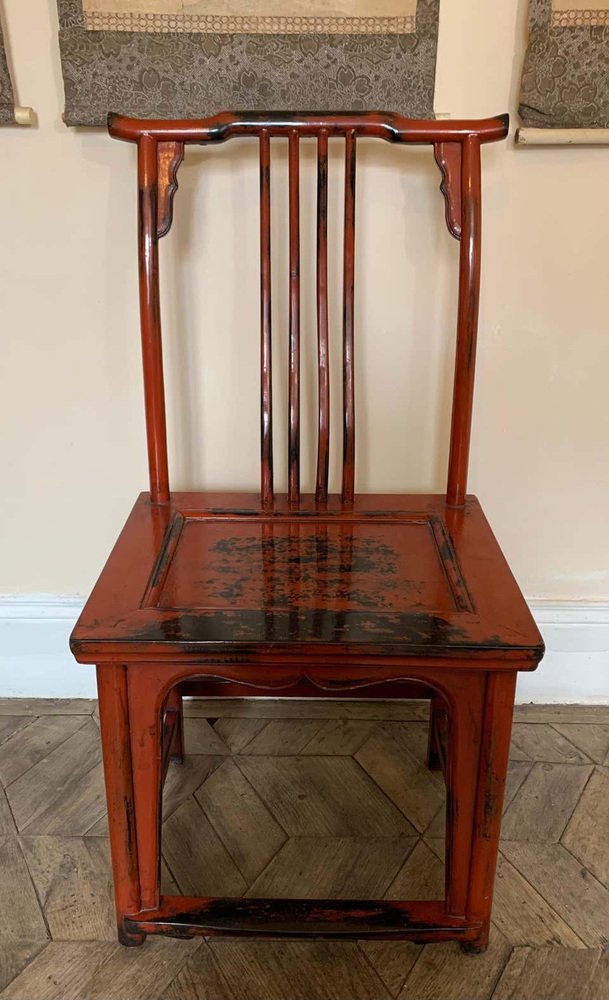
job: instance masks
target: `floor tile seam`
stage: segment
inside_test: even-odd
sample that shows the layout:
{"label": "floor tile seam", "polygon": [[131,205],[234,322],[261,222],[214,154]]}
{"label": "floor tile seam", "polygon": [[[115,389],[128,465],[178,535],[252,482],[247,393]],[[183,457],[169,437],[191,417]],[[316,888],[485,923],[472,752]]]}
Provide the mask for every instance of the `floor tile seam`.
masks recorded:
{"label": "floor tile seam", "polygon": [[[20,835],[29,836],[62,836],[62,834],[28,833],[28,830],[50,806],[52,806],[64,792],[68,786],[62,786],[59,790],[56,797],[41,810],[34,814],[28,821],[24,827],[18,830]],[[85,781],[92,773],[97,768],[102,764],[102,760],[100,759],[81,775],[78,779],[78,783]],[[89,830],[100,821],[104,814],[103,814],[88,828]],[[77,833],[71,836],[79,836]],[[82,835],[86,836],[87,831]]]}
{"label": "floor tile seam", "polygon": [[[81,725],[71,733],[44,756],[32,764],[3,787],[7,790],[17,781],[28,774],[32,769],[40,764],[63,746],[86,726],[87,720],[92,716],[82,716],[83,721]],[[52,716],[55,718],[72,718],[72,716]],[[45,718],[45,716],[34,717],[33,722],[41,718]],[[19,730],[12,736],[18,736],[23,730]],[[25,726],[26,731],[31,726]]]}
{"label": "floor tile seam", "polygon": [[[566,914],[562,913],[552,905],[540,891],[510,858],[502,854],[505,860],[512,866],[531,888],[542,899],[555,915],[563,922],[582,943],[586,950],[590,950],[597,946],[589,945],[587,941],[576,931]],[[594,877],[582,863],[562,844],[552,845],[559,846],[582,868],[587,872]],[[597,883],[604,891],[609,892],[602,884],[595,879]],[[532,842],[512,841],[508,842],[519,844]]]}
{"label": "floor tile seam", "polygon": [[[572,739],[566,736],[557,729],[557,725],[568,725],[571,723],[549,723],[550,728],[554,730],[560,737],[568,742],[578,753],[582,754],[590,763],[595,764],[597,763],[587,753],[577,746]],[[594,725],[594,723],[589,723],[586,725]]]}
{"label": "floor tile seam", "polygon": [[[366,779],[373,784],[391,806],[401,814],[413,828],[417,836],[422,837],[424,833],[417,825],[414,820],[410,818],[398,804],[391,798],[368,772],[355,755],[351,758],[358,767]],[[417,759],[410,753],[411,759],[418,763]],[[403,834],[408,835],[412,836],[412,834]]]}
{"label": "floor tile seam", "polygon": [[[249,890],[252,884],[250,877],[243,871],[228,844],[226,844],[217,826],[213,819],[207,812],[197,798],[196,792],[201,789],[208,779],[199,788],[193,792],[193,797],[198,807],[211,825],[219,840],[231,858]],[[256,790],[251,784],[239,768],[239,772],[251,789],[253,793],[267,813],[271,816],[284,835],[284,839],[272,858],[267,863],[259,874],[255,877],[254,882],[260,877],[262,873],[277,856],[290,838],[286,831],[273,814]]]}
{"label": "floor tile seam", "polygon": [[562,839],[565,835],[569,826],[572,821],[586,791],[594,775],[596,769],[593,765],[586,781],[568,818],[564,825],[561,833],[556,842],[562,845]]}
{"label": "floor tile seam", "polygon": [[[43,757],[36,761],[19,774],[7,785],[4,786],[5,790],[9,789],[17,781],[24,777],[45,760],[49,760],[47,759],[58,750],[60,750],[66,743],[83,730],[87,723],[87,719],[91,718],[91,716],[88,715],[79,717],[84,720],[81,726],[72,733],[59,743]],[[101,758],[92,766],[95,767],[101,762]],[[60,718],[73,718],[73,716],[60,716]],[[37,718],[47,718],[44,716],[37,716]],[[53,716],[53,718],[58,718],[58,716]],[[19,733],[14,733],[16,737]]]}
{"label": "floor tile seam", "polygon": [[[394,992],[389,988],[380,974],[373,964],[365,950],[361,948],[362,939],[356,939],[354,943],[355,943],[358,952],[382,987],[386,992],[387,996],[395,1000],[403,988],[406,978],[396,992]],[[380,996],[378,1000],[383,1000]]]}
{"label": "floor tile seam", "polygon": [[39,716],[15,716],[27,720],[23,724],[0,740],[0,747],[2,747],[18,735],[25,732],[31,725],[41,717]]}

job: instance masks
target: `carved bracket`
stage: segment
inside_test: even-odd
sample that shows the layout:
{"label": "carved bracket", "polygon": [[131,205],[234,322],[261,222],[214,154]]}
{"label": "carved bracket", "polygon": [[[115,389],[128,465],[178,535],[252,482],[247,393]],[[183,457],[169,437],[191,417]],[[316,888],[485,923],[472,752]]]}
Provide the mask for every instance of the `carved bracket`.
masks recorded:
{"label": "carved bracket", "polygon": [[450,233],[455,239],[460,240],[462,233],[461,167],[462,161],[462,146],[460,142],[442,142],[434,144],[434,156],[442,174],[442,181],[440,190],[444,196],[446,205],[446,222]]}
{"label": "carved bracket", "polygon": [[157,213],[157,235],[159,239],[168,233],[171,227],[173,216],[173,199],[178,186],[177,173],[184,157],[184,142],[166,142],[160,141],[158,145],[158,190]]}

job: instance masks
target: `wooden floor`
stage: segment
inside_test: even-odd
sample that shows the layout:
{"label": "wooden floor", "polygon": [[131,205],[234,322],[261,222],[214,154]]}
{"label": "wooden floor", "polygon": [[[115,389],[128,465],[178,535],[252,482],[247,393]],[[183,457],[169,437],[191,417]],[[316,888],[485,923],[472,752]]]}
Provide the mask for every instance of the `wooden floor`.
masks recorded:
{"label": "wooden floor", "polygon": [[[609,708],[527,707],[517,709],[491,943],[486,955],[470,958],[452,944],[419,946],[410,943],[258,942],[244,940],[178,941],[151,938],[142,949],[124,950],[115,941],[99,736],[94,702],[7,701],[0,703],[0,997],[31,1000],[388,1000],[609,1000]],[[218,701],[188,705],[186,764],[170,769],[164,802],[163,879],[168,891],[192,894],[435,898],[443,892],[444,789],[440,778],[425,769],[426,704],[238,702]]]}

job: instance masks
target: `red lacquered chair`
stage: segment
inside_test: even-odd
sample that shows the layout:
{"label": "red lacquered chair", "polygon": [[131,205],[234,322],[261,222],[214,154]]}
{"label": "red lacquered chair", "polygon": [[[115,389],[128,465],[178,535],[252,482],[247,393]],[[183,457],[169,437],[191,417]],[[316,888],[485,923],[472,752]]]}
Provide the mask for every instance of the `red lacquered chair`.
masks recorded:
{"label": "red lacquered chair", "polygon": [[[480,279],[481,186],[480,146],[507,136],[508,117],[476,121],[415,121],[393,114],[227,113],[201,121],[143,121],[111,116],[110,134],[138,146],[140,298],[150,490],[140,495],[74,631],[71,646],[77,661],[96,664],[119,938],[126,945],[142,944],[147,934],[194,935],[322,936],[436,941],[454,939],[475,951],[487,945],[517,671],[534,669],[544,653],[541,637],[475,496],[466,495]],[[190,898],[160,894],[160,797],[170,757],[183,754],[181,703],[184,693],[198,695],[387,699],[413,697],[432,699],[428,766],[443,769],[447,787],[446,884],[445,899],[395,901]],[[356,147],[359,137],[376,137],[396,144],[430,144],[442,173],[448,230],[461,243],[455,377],[447,490],[443,495],[376,495],[355,493],[354,258]],[[239,136],[258,137],[260,158],[261,387],[261,493],[171,493],[169,489],[159,300],[158,240],[170,230],[177,173],[186,144],[218,144]],[[302,137],[314,137],[318,154],[317,247],[318,451],[315,495],[300,491],[300,342],[299,144]],[[287,496],[274,492],[272,434],[270,173],[271,139],[287,141],[289,151],[289,484]],[[328,495],[330,432],[328,324],[327,183],[329,138],[344,139],[346,161],[343,312],[343,463],[341,495]]]}

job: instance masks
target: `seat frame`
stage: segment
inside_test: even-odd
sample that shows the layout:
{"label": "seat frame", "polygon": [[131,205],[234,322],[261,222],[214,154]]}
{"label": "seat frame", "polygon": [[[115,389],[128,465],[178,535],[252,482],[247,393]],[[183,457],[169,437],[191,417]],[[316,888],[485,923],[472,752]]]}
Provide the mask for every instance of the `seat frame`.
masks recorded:
{"label": "seat frame", "polygon": [[[397,144],[431,144],[441,172],[448,230],[461,242],[456,362],[447,493],[440,501],[452,546],[475,507],[476,499],[466,496],[480,279],[480,145],[506,137],[508,116],[478,121],[413,121],[394,114],[226,113],[201,121],[146,121],[110,116],[110,135],[138,144],[140,297],[150,492],[141,497],[131,519],[145,516],[152,544],[120,540],[72,636],[71,647],[78,662],[96,663],[104,766],[119,939],[125,945],[141,945],[148,934],[318,937],[459,941],[467,950],[482,951],[487,947],[517,671],[536,669],[544,646],[506,565],[487,585],[507,578],[506,618],[496,622],[497,635],[475,642],[408,645],[405,639],[389,649],[373,639],[347,647],[331,642],[241,643],[222,635],[214,642],[188,638],[157,614],[157,633],[147,639],[123,613],[126,593],[140,617],[146,587],[153,587],[171,545],[172,511],[181,504],[230,514],[236,498],[169,493],[159,296],[158,241],[171,227],[173,198],[186,143],[212,145],[236,136],[257,136],[260,150],[261,283],[261,488],[259,497],[248,501],[269,523],[323,513],[349,520],[361,499],[355,492],[354,298],[355,152],[359,137],[378,137]],[[443,770],[447,785],[446,890],[444,900],[397,901],[188,898],[160,893],[161,792],[170,761],[184,757],[182,696],[258,697],[271,695],[290,698],[431,699],[428,767]],[[272,434],[270,183],[271,139],[281,137],[289,141],[290,267],[289,470],[287,496],[278,497],[274,491]],[[318,458],[315,496],[303,497],[300,488],[300,345],[299,142],[303,136],[318,140],[317,298],[319,382]],[[344,138],[346,160],[343,313],[343,472],[341,496],[328,495],[329,407],[327,212],[328,139]],[[370,507],[391,508],[386,497],[366,497]],[[524,623],[521,636],[512,626],[510,615]],[[100,619],[100,609],[113,615],[112,623]]]}

